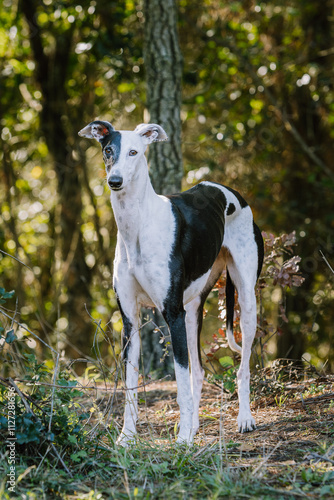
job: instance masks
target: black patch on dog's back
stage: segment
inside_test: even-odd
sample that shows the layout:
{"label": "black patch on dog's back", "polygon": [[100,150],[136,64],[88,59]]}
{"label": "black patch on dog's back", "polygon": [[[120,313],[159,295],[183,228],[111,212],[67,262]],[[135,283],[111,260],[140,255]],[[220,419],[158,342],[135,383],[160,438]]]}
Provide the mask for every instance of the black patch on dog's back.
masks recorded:
{"label": "black patch on dog's back", "polygon": [[226,208],[226,199],[221,189],[212,185],[200,184],[183,193],[166,196],[171,200],[176,223],[176,230],[174,247],[171,259],[171,266],[174,259],[182,258],[184,266],[184,289],[188,287],[191,283],[204,274],[211,268],[222,246],[224,235],[224,216]]}
{"label": "black patch on dog's back", "polygon": [[236,208],[234,204],[232,203],[230,203],[227,209],[226,215],[229,216],[233,214],[235,212]]}

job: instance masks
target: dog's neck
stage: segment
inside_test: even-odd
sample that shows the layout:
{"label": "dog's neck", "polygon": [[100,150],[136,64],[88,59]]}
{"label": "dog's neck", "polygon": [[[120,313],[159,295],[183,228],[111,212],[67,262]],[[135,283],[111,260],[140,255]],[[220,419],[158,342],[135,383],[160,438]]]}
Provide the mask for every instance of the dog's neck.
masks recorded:
{"label": "dog's neck", "polygon": [[134,179],[120,191],[111,191],[111,202],[119,233],[127,249],[128,256],[129,258],[134,251],[138,252],[139,236],[142,231],[143,227],[147,228],[156,215],[157,211],[162,210],[165,204],[161,196],[157,195],[152,186],[149,176],[147,162],[144,156],[138,167],[138,172]]}

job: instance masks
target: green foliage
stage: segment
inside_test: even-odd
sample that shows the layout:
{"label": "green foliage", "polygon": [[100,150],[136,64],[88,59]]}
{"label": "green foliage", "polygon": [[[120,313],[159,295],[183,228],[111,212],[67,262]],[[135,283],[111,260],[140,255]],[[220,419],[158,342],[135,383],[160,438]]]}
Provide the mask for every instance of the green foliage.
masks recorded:
{"label": "green foliage", "polygon": [[[14,290],[7,292],[4,288],[0,287],[0,305],[5,304],[8,299],[10,299],[14,296],[15,292]],[[10,344],[16,339],[13,328],[11,328],[6,331],[5,342],[8,344]],[[2,325],[1,318],[0,316],[0,338],[2,338],[5,331],[5,329]]]}
{"label": "green foliage", "polygon": [[[131,128],[143,120],[145,97],[143,46],[144,17],[141,3],[84,0],[80,5],[32,1],[17,4],[5,1],[0,13],[1,162],[4,167],[0,175],[3,188],[0,197],[0,247],[10,255],[0,254],[1,285],[9,291],[15,285],[21,319],[41,334],[48,324],[48,337],[61,337],[61,342],[67,344],[66,325],[70,325],[72,343],[84,350],[80,342],[83,325],[73,322],[73,315],[88,318],[73,301],[72,271],[85,278],[86,288],[79,286],[81,306],[86,303],[91,315],[107,322],[116,309],[116,299],[111,290],[112,255],[115,243],[115,227],[108,201],[101,162],[91,161],[97,150],[93,144],[84,152],[76,134],[83,124],[98,116],[110,119],[116,127]],[[221,182],[241,191],[254,210],[255,219],[262,229],[279,234],[296,231],[301,270],[306,280],[298,295],[288,291],[289,325],[282,328],[288,343],[298,345],[297,358],[306,352],[314,362],[323,363],[332,356],[333,293],[327,269],[319,253],[320,247],[330,262],[333,254],[333,211],[330,201],[334,184],[331,169],[334,106],[329,45],[331,38],[329,6],[294,0],[287,5],[259,4],[242,1],[228,4],[206,1],[201,4],[187,1],[179,2],[179,34],[184,61],[182,114],[184,147],[185,188],[204,178]],[[62,239],[65,232],[67,207],[61,208],[60,196],[65,176],[78,171],[77,191],[68,190],[67,195],[74,202],[81,198],[79,247],[81,254],[75,256],[78,273],[71,261],[75,240],[67,257],[62,255],[62,246],[72,238],[71,234]],[[49,137],[55,137],[53,127],[59,127],[64,136],[55,143]],[[23,267],[10,256],[18,258],[29,267]],[[267,293],[263,299],[268,305],[272,300]],[[112,353],[104,352],[111,363]],[[57,126],[52,113],[58,113]],[[52,98],[46,93],[52,89]]]}
{"label": "green foliage", "polygon": [[[90,444],[87,438],[87,433],[82,427],[90,416],[89,412],[82,411],[79,402],[84,393],[77,389],[78,380],[70,380],[67,372],[60,372],[55,392],[51,396],[54,405],[50,405],[50,390],[48,386],[53,376],[53,368],[47,367],[45,363],[40,363],[34,354],[24,353],[25,360],[23,365],[24,375],[24,384],[27,388],[32,386],[34,390],[30,392],[29,401],[31,405],[31,411],[27,410],[26,406],[16,396],[15,421],[15,435],[17,444],[20,445],[20,452],[24,455],[44,450],[51,443],[63,450],[69,462],[72,460],[77,463],[87,456],[85,449],[89,448]],[[1,403],[3,414],[0,423],[0,431],[3,439],[9,426],[5,408],[6,402],[4,386],[2,386],[2,399]],[[51,431],[48,422],[52,422]],[[43,382],[48,382],[44,386]]]}
{"label": "green foliage", "polygon": [[6,292],[4,288],[0,287],[0,304],[4,304],[6,301],[6,299],[12,298],[15,293],[15,291]]}
{"label": "green foliage", "polygon": [[232,358],[228,356],[224,356],[224,357],[219,358],[219,362],[222,367],[223,367],[224,371],[223,375],[221,377],[224,389],[232,394],[235,392],[236,386],[236,372],[238,368],[238,366],[234,367],[234,363]]}

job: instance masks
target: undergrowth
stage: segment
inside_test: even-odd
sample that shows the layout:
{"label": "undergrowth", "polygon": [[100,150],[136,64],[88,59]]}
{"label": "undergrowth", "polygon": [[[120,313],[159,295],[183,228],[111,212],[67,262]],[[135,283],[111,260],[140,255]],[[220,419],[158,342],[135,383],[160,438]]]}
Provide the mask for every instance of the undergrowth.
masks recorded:
{"label": "undergrowth", "polygon": [[[71,363],[1,308],[1,357],[2,367],[0,379],[0,498],[47,499],[57,498],[74,499],[173,498],[177,499],[204,498],[212,499],[225,498],[297,498],[301,497],[322,498],[334,495],[334,449],[333,445],[334,425],[329,423],[334,404],[330,401],[333,387],[332,379],[318,373],[313,367],[284,361],[274,363],[271,368],[256,371],[252,379],[252,404],[282,411],[289,405],[303,404],[302,411],[286,419],[286,424],[299,432],[299,442],[284,443],[280,436],[276,444],[264,444],[266,432],[270,434],[272,430],[260,425],[258,442],[251,433],[241,439],[237,433],[227,432],[225,415],[236,408],[236,367],[230,357],[220,359],[224,371],[221,380],[214,379],[215,386],[222,383],[223,393],[218,389],[218,399],[201,410],[201,430],[192,448],[175,444],[177,410],[153,411],[154,420],[141,422],[137,443],[125,449],[115,445],[120,430],[124,391],[116,384],[121,365],[117,365],[112,377],[108,374],[100,358],[79,378],[72,369]],[[317,442],[304,439],[303,433],[308,432],[307,419],[320,420],[327,421],[318,429],[323,439]],[[28,342],[32,336],[51,352],[45,361],[40,360]],[[328,400],[321,417],[307,404],[321,395]],[[149,405],[149,382],[143,378],[141,384],[147,384],[147,393],[141,391],[140,398],[143,407]],[[9,292],[1,291],[1,301],[7,300]]]}

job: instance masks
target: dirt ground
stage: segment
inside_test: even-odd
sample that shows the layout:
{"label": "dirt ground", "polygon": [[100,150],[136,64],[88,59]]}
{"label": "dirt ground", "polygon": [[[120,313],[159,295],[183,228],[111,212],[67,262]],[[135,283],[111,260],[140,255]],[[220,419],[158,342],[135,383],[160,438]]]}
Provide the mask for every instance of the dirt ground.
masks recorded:
{"label": "dirt ground", "polygon": [[[244,467],[251,466],[258,462],[259,457],[265,457],[266,465],[279,467],[304,463],[306,465],[318,460],[325,454],[328,459],[328,464],[334,465],[334,376],[318,376],[296,381],[278,382],[272,379],[264,381],[262,375],[255,383],[252,392],[251,409],[257,424],[257,429],[251,433],[241,434],[237,431],[238,402],[235,393],[232,397],[227,393],[222,394],[219,386],[204,381],[200,410],[200,428],[194,442],[202,447],[197,452],[220,443],[226,460],[237,463],[241,458]],[[152,382],[139,390],[139,409],[138,434],[145,440],[153,439],[157,443],[167,443],[174,440],[179,416],[179,410],[176,400],[177,389],[174,381]],[[122,423],[122,404],[119,404],[115,420]]]}

